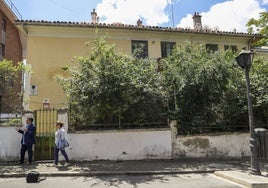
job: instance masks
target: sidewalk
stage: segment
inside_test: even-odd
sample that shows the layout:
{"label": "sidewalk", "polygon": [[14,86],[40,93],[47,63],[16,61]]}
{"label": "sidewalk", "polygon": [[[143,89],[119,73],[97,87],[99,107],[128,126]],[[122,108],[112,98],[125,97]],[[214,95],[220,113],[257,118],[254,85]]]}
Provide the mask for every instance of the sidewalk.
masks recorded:
{"label": "sidewalk", "polygon": [[[0,162],[0,177],[25,177],[31,171],[38,171],[41,175],[48,176],[83,176],[106,175],[119,175],[126,174],[130,175],[141,174],[172,174],[195,173],[213,173],[216,171],[236,171],[249,172],[250,164],[250,160],[215,160],[195,159],[170,159],[140,160],[118,161],[101,160],[91,161],[84,161],[80,162],[76,161],[71,161],[70,166],[64,166],[63,164],[58,166],[54,166],[52,161],[37,161],[30,165],[25,164],[19,165],[15,162]],[[260,167],[262,174],[266,176],[268,173],[268,162],[260,162]]]}
{"label": "sidewalk", "polygon": [[45,177],[52,176],[56,177],[65,176],[101,176],[124,175],[155,175],[180,174],[213,173],[217,176],[243,185],[247,187],[257,188],[268,187],[268,161],[260,161],[260,167],[262,176],[256,176],[249,174],[250,164],[249,159],[239,160],[225,160],[197,159],[191,158],[193,159],[170,159],[140,160],[118,161],[98,160],[100,161],[84,161],[80,162],[72,160],[69,166],[60,165],[58,166],[54,166],[52,161],[37,161],[30,165],[25,164],[19,165],[15,162],[0,162],[0,177],[4,178],[17,177],[26,177],[30,171],[38,171],[41,177]]}

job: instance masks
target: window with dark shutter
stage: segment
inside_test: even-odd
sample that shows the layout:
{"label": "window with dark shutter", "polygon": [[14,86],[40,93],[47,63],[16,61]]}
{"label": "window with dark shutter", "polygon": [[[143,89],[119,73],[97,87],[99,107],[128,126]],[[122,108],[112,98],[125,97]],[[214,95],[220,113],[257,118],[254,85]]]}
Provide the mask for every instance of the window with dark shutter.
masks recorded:
{"label": "window with dark shutter", "polygon": [[132,40],[132,53],[135,57],[140,58],[147,58],[148,56],[148,41],[136,40]]}

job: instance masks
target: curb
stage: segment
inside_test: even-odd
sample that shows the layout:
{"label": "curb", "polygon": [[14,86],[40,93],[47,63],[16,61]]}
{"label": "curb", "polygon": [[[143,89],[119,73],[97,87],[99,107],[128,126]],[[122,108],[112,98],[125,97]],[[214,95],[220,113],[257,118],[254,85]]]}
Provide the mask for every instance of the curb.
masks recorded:
{"label": "curb", "polygon": [[217,176],[230,181],[237,183],[246,187],[255,188],[267,188],[268,186],[268,180],[266,176],[262,175],[252,175],[252,174],[240,171],[218,171],[214,173]]}
{"label": "curb", "polygon": [[[211,170],[203,171],[205,170],[197,171],[199,170],[195,171],[115,171],[104,171],[84,172],[40,172],[40,176],[49,177],[58,177],[83,176],[87,177],[96,176],[109,176],[124,175],[131,176],[150,175],[158,175],[177,174],[195,174],[214,173],[215,171],[216,170]],[[8,178],[23,177],[27,177],[28,172],[26,173],[6,173],[0,174],[0,177],[3,178]]]}

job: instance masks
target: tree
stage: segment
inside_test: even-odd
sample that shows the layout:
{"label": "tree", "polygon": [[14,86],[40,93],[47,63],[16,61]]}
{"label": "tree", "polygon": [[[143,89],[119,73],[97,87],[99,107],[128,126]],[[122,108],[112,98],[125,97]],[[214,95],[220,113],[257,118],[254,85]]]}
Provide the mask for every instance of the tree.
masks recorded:
{"label": "tree", "polygon": [[231,50],[226,51],[208,52],[204,45],[195,46],[192,44],[187,42],[186,44],[180,44],[176,46],[171,55],[166,61],[164,71],[166,81],[165,82],[165,86],[167,94],[169,112],[172,112],[173,118],[178,120],[181,130],[188,127],[193,133],[195,130],[199,131],[204,126],[218,126],[236,123],[234,120],[247,112],[246,109],[242,110],[241,109],[246,103],[246,99],[243,92],[241,92],[244,87],[242,80],[243,76],[234,61],[234,55]]}
{"label": "tree", "polygon": [[[208,52],[204,45],[194,45],[188,42],[184,44],[177,44],[169,57],[161,60],[160,62],[153,59],[144,58],[139,58],[121,53],[116,49],[115,45],[108,45],[104,38],[94,41],[94,46],[91,50],[89,56],[81,57],[77,57],[76,66],[63,68],[68,71],[70,76],[66,78],[59,79],[67,95],[67,99],[70,109],[71,124],[81,128],[97,126],[101,124],[115,124],[121,128],[128,123],[142,124],[145,123],[166,121],[166,119],[159,115],[168,113],[171,118],[178,120],[181,133],[192,133],[206,131],[205,127],[210,126],[214,132],[219,131],[228,131],[230,126],[236,128],[241,125],[243,130],[248,129],[247,99],[245,94],[246,88],[243,71],[240,69],[235,61],[235,54],[230,50],[224,51]],[[254,111],[259,113],[254,118],[263,126],[267,120],[267,73],[268,75],[267,63],[258,58],[254,58],[254,65],[251,72],[253,91]]]}
{"label": "tree", "polygon": [[107,44],[104,38],[96,40],[89,56],[87,57],[78,57],[76,62],[78,66],[64,68],[69,71],[70,77],[60,79],[62,85],[67,94],[67,98],[70,109],[71,124],[73,125],[86,127],[93,124],[116,124],[120,127],[125,123],[142,123],[160,121],[158,115],[163,112],[164,100],[162,95],[161,80],[161,74],[156,71],[156,61],[145,58],[138,59],[129,55],[123,54],[116,49],[114,45]]}
{"label": "tree", "polygon": [[8,61],[4,59],[5,60],[0,61],[0,114],[2,111],[2,107],[5,106],[5,108],[21,110],[20,108],[21,104],[21,97],[22,97],[21,93],[16,93],[17,91],[13,89],[13,84],[16,80],[21,74],[21,71],[26,70],[23,64],[19,63],[16,65],[13,64],[12,61]]}
{"label": "tree", "polygon": [[254,57],[255,60],[251,69],[251,81],[253,103],[254,117],[256,123],[256,127],[263,127],[268,128],[268,79],[267,74],[268,76],[268,62],[262,57]]}
{"label": "tree", "polygon": [[254,31],[255,30],[264,37],[265,38],[263,38],[255,43],[254,45],[257,46],[267,46],[268,44],[268,12],[261,12],[260,14],[260,18],[258,19],[251,18],[247,23],[246,26],[248,27],[248,31],[249,33],[253,33]]}
{"label": "tree", "polygon": [[[266,58],[266,60],[262,57],[257,57],[253,58],[255,59],[254,63],[252,67],[251,75],[252,81],[252,90],[254,118],[256,122],[257,126],[264,126],[268,127],[268,96],[267,92],[268,84],[268,80],[267,76],[268,72],[268,63]],[[254,42],[254,46],[268,46],[268,12],[262,12],[260,13],[260,17],[259,19],[255,19],[251,18],[247,23],[248,28],[248,32],[251,33],[255,30],[260,34],[264,37],[263,38],[255,43]]]}

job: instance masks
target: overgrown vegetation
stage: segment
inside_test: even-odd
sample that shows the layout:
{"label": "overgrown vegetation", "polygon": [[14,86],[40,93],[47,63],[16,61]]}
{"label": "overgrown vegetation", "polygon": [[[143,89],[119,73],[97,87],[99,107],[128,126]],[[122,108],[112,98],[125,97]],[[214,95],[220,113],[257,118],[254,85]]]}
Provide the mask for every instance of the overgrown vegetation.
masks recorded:
{"label": "overgrown vegetation", "polygon": [[257,126],[264,127],[268,129],[268,75],[268,60],[263,58],[264,57],[256,57],[253,65],[251,69],[252,74],[251,75],[251,81],[252,79],[251,85],[252,91],[254,116],[255,122]]}
{"label": "overgrown vegetation", "polygon": [[22,75],[22,71],[26,70],[26,68],[23,64],[19,63],[15,65],[11,62],[13,61],[8,61],[4,59],[4,60],[0,61],[0,114],[4,112],[3,108],[5,108],[5,110],[11,111],[15,113],[20,113],[22,109],[21,110],[21,105],[22,93],[15,89],[14,88],[15,82],[17,82],[18,77]]}
{"label": "overgrown vegetation", "polygon": [[[77,58],[78,66],[72,68],[66,67],[64,68],[70,72],[70,77],[66,79],[61,78],[61,83],[67,94],[70,110],[71,124],[82,128],[104,124],[115,124],[122,128],[127,124],[133,124],[142,125],[152,122],[167,122],[167,118],[176,119],[178,122],[180,134],[184,134],[206,132],[208,127],[213,128],[208,131],[239,131],[238,126],[243,130],[248,128],[248,123],[246,89],[243,72],[238,66],[234,60],[236,55],[230,50],[213,52],[207,52],[204,45],[193,46],[192,44],[188,43],[177,45],[169,57],[160,61],[160,65],[156,60],[138,58],[118,52],[115,46],[107,44],[103,38],[99,40],[96,40],[89,56]],[[255,118],[258,123],[256,126],[267,126],[267,103],[268,99],[267,94],[267,62],[257,58],[253,65],[254,69],[251,73],[252,80]]]}
{"label": "overgrown vegetation", "polygon": [[186,44],[177,46],[170,57],[166,61],[167,65],[165,69],[166,87],[168,89],[169,110],[174,117],[178,121],[180,133],[184,134],[193,133],[198,133],[208,127],[213,131],[221,130],[232,125],[236,126],[246,121],[241,121],[240,117],[245,116],[246,112],[243,108],[246,100],[245,96],[242,72],[239,70],[234,61],[234,55],[231,50],[227,51],[207,52],[207,51],[204,45],[194,46],[187,42]]}
{"label": "overgrown vegetation", "polygon": [[[162,75],[156,72],[156,64],[154,60],[146,59],[138,59],[128,55],[120,53],[113,45],[108,45],[103,38],[94,42],[94,46],[89,57],[78,57],[78,66],[69,70],[70,75],[70,79],[62,79],[61,82],[67,94],[68,102],[70,109],[71,124],[77,127],[86,127],[90,125],[103,124],[117,124],[121,129],[126,123],[134,124],[158,122],[164,121],[162,114],[164,111],[164,102],[163,89],[161,86]],[[164,120],[166,123],[166,118]]]}
{"label": "overgrown vegetation", "polygon": [[247,23],[248,31],[250,33],[256,32],[262,35],[263,37],[262,39],[254,43],[255,46],[268,46],[268,34],[267,36],[268,30],[268,12],[261,12],[260,14],[260,18],[258,19],[251,18]]}

